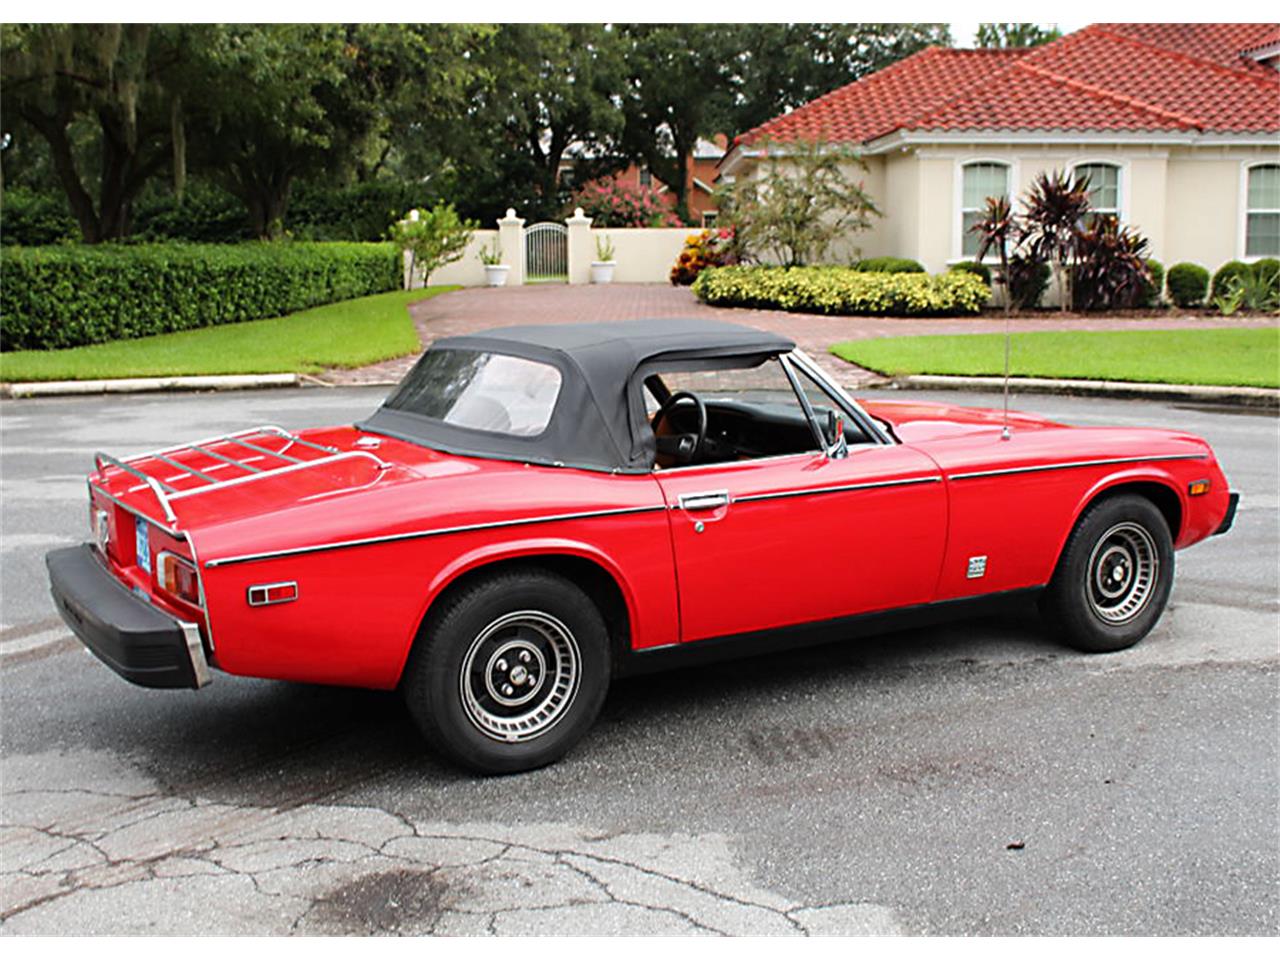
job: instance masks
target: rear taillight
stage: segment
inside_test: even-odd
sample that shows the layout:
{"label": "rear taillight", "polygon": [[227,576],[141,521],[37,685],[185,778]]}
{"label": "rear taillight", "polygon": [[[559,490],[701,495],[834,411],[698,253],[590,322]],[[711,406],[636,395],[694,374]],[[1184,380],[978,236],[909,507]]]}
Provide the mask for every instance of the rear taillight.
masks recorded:
{"label": "rear taillight", "polygon": [[156,574],[159,587],[165,592],[192,605],[200,606],[200,592],[198,576],[195,566],[190,562],[170,552],[164,551],[156,557]]}

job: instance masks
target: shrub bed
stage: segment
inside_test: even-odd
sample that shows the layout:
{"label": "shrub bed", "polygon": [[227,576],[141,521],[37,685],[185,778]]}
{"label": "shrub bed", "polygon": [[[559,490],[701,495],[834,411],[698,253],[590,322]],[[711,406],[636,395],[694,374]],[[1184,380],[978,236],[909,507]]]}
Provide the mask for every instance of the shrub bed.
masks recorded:
{"label": "shrub bed", "polygon": [[914,273],[869,273],[846,267],[790,267],[734,266],[704,270],[692,286],[693,292],[707,304],[843,315],[942,316],[979,313],[989,298],[989,289],[979,276],[958,271],[937,275]]}
{"label": "shrub bed", "polygon": [[1236,260],[1232,260],[1222,265],[1213,276],[1209,300],[1215,300],[1228,294],[1233,283],[1237,280],[1249,280],[1253,275],[1253,269],[1249,264]]}
{"label": "shrub bed", "polygon": [[885,256],[861,260],[853,264],[853,268],[861,272],[906,273],[922,273],[926,272],[922,264],[912,259],[890,256]]}
{"label": "shrub bed", "polygon": [[1184,309],[1201,306],[1204,302],[1208,289],[1210,276],[1208,270],[1198,264],[1183,262],[1171,266],[1166,275],[1166,289],[1170,298],[1176,306]]}
{"label": "shrub bed", "polygon": [[178,245],[6,248],[0,279],[0,299],[4,306],[0,350],[45,349],[69,347],[283,315],[315,306],[397,289],[402,283],[401,257],[391,244],[305,243],[273,244],[250,243],[239,245]]}

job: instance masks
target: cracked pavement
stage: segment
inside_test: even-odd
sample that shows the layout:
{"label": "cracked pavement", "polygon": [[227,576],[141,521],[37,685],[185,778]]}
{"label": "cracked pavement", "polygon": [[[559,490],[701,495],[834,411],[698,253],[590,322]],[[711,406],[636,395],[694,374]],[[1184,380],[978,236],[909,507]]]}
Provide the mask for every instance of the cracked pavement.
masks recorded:
{"label": "cracked pavement", "polygon": [[[377,403],[378,391],[344,389],[201,396],[4,402],[0,582],[0,933],[29,934],[1085,934],[1280,933],[1280,728],[1277,724],[1280,529],[1275,418],[1152,404],[1028,397],[1020,405],[1077,423],[1177,423],[1212,440],[1243,500],[1236,531],[1180,554],[1173,606],[1147,642],[1119,655],[1086,658],[1050,644],[1029,615],[973,622],[622,682],[613,688],[598,726],[562,764],[516,777],[476,779],[441,762],[423,745],[395,695],[225,677],[200,692],[147,691],[127,685],[80,648],[54,616],[44,582],[43,551],[83,536],[83,474],[95,448],[122,452],[262,421],[290,426],[350,420]],[[944,397],[983,405],[993,398]]]}
{"label": "cracked pavement", "polygon": [[[315,803],[284,810],[246,807],[164,792],[156,782],[107,754],[88,750],[32,755],[5,761],[5,790],[1,914],[5,933],[158,934],[224,934],[250,929],[261,934],[630,934],[782,935],[839,932],[894,934],[903,930],[890,908],[861,902],[809,905],[760,889],[734,864],[730,838],[713,835],[593,835],[570,825],[430,822],[369,807]],[[90,780],[94,787],[65,786]]]}

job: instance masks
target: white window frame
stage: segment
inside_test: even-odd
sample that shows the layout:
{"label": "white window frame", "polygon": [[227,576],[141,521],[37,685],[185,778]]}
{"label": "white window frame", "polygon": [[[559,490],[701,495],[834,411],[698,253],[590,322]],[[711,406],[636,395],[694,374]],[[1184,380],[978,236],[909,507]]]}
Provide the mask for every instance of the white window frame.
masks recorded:
{"label": "white window frame", "polygon": [[1117,198],[1118,206],[1116,210],[1116,215],[1121,225],[1128,224],[1130,220],[1129,164],[1126,160],[1110,157],[1086,157],[1073,161],[1068,167],[1073,183],[1076,178],[1078,168],[1091,165],[1105,165],[1117,169]]}
{"label": "white window frame", "polygon": [[[1239,203],[1236,259],[1249,263],[1274,256],[1267,254],[1248,255],[1246,251],[1247,247],[1247,226],[1250,210],[1248,206],[1248,184],[1250,171],[1256,168],[1272,166],[1280,167],[1280,157],[1272,159],[1252,160],[1242,161],[1239,191]],[[1259,208],[1259,213],[1280,213],[1280,209]]]}
{"label": "white window frame", "polygon": [[[953,199],[952,256],[948,263],[966,262],[972,259],[963,253],[964,235],[964,171],[967,166],[982,164],[992,164],[1006,167],[1008,198],[1011,205],[1016,205],[1018,194],[1018,163],[1016,159],[985,156],[973,156],[956,160],[953,187]],[[989,252],[983,263],[999,264],[998,254]]]}

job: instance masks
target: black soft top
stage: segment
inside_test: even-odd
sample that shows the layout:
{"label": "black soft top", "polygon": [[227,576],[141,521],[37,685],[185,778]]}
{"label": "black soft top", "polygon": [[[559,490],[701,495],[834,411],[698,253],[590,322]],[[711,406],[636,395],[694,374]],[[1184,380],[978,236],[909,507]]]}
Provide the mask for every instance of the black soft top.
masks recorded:
{"label": "black soft top", "polygon": [[[502,328],[435,341],[428,352],[452,349],[504,354],[552,364],[561,373],[561,387],[547,428],[537,437],[523,437],[462,427],[393,406],[398,389],[368,420],[356,425],[361,429],[405,439],[448,453],[630,473],[648,472],[654,460],[654,437],[646,419],[641,388],[642,379],[658,367],[693,369],[756,363],[794,349],[794,342],[777,334],[731,323],[696,319],[654,319],[620,322],[534,325]],[[414,378],[412,369],[403,382]]]}

